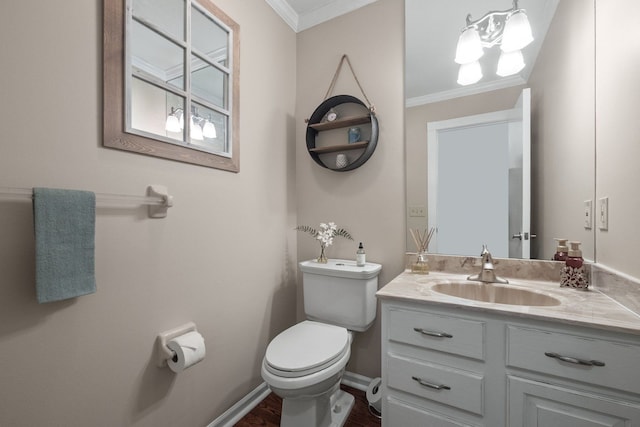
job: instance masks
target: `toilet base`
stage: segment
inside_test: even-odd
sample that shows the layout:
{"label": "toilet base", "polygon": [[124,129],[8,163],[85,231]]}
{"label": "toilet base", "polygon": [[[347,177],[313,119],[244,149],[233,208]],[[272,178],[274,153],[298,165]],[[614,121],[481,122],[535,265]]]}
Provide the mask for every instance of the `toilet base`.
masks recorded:
{"label": "toilet base", "polygon": [[332,395],[331,418],[332,422],[329,426],[334,427],[342,427],[345,423],[354,405],[355,401],[354,396],[340,389]]}
{"label": "toilet base", "polygon": [[302,426],[315,427],[343,427],[349,414],[354,406],[355,398],[350,394],[340,389],[338,383],[332,392],[310,398],[303,398],[283,399],[280,427],[298,427]]}

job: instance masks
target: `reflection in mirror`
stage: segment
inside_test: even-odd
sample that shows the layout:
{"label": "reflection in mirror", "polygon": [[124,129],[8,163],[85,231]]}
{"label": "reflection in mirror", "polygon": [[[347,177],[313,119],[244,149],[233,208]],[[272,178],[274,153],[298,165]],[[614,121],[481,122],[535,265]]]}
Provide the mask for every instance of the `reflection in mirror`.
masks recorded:
{"label": "reflection in mirror", "polygon": [[[494,257],[529,259],[530,255],[530,156],[523,155],[530,152],[530,90],[525,88],[514,109],[429,123],[428,128],[428,215],[429,229],[437,229],[430,246],[431,252],[456,255],[465,255],[477,253],[477,247],[489,246]],[[469,185],[461,176],[473,176],[479,184],[478,191],[468,191]],[[471,209],[474,215],[468,215]]]}
{"label": "reflection in mirror", "polygon": [[[238,123],[239,29],[237,24],[207,0],[105,0],[105,48],[104,145],[111,147],[237,172],[239,168]],[[124,50],[124,64],[120,59]]]}
{"label": "reflection in mirror", "polygon": [[[519,0],[519,6],[527,10],[535,41],[524,56],[528,67],[516,77],[502,78],[495,76],[495,60],[482,64],[485,78],[477,84],[463,87],[456,84],[457,64],[453,61],[457,42],[467,14],[479,17],[491,10],[503,10],[511,7],[511,2],[504,0],[458,0],[445,6],[437,0],[406,0],[406,75],[405,82],[406,100],[405,121],[406,152],[407,228],[424,229],[428,227],[430,211],[434,208],[428,200],[428,164],[427,145],[429,141],[427,127],[428,123],[512,109],[523,88],[531,88],[531,233],[538,237],[530,242],[531,258],[551,259],[555,251],[554,237],[582,241],[584,258],[594,260],[594,230],[584,227],[584,201],[594,199],[595,165],[594,28],[594,0]],[[478,175],[459,174],[464,189],[453,195],[463,202],[473,194],[498,191],[494,188],[484,188]],[[462,221],[476,215],[483,207],[481,203],[459,212]],[[510,239],[515,234],[504,228],[502,239]],[[482,248],[479,244],[476,249],[464,254],[477,256]],[[407,251],[415,251],[411,239],[407,237]],[[487,60],[500,53],[486,53]],[[540,24],[538,17],[546,19],[546,24]],[[429,36],[424,34],[425,28],[432,32]],[[421,86],[433,86],[430,91]]]}

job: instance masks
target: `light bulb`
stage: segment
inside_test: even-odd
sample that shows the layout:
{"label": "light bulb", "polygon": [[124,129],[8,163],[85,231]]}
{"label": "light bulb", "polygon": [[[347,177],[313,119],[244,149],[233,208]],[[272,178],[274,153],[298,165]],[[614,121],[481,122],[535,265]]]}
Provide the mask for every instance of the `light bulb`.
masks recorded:
{"label": "light bulb", "polygon": [[180,125],[179,120],[174,114],[170,114],[167,118],[166,121],[165,128],[168,132],[172,132],[176,133],[181,132],[181,128]]}
{"label": "light bulb", "polygon": [[216,129],[213,123],[208,120],[206,120],[204,125],[203,128],[203,136],[209,138],[216,138],[217,134]]}
{"label": "light bulb", "polygon": [[496,74],[502,77],[513,75],[517,73],[523,69],[525,65],[522,53],[520,50],[509,52],[502,52],[499,59]]}
{"label": "light bulb", "polygon": [[507,18],[501,45],[501,50],[504,52],[510,52],[522,49],[533,41],[532,31],[526,14],[523,8],[515,11]]}
{"label": "light bulb", "polygon": [[199,125],[195,124],[191,127],[191,138],[195,140],[201,141],[204,139],[202,129]]}
{"label": "light bulb", "polygon": [[467,64],[478,60],[484,53],[479,34],[476,28],[471,26],[463,30],[462,34],[459,37],[456,52],[455,62],[459,64]]}
{"label": "light bulb", "polygon": [[464,86],[476,83],[482,78],[482,70],[479,62],[475,61],[470,63],[461,65],[459,71],[457,83]]}

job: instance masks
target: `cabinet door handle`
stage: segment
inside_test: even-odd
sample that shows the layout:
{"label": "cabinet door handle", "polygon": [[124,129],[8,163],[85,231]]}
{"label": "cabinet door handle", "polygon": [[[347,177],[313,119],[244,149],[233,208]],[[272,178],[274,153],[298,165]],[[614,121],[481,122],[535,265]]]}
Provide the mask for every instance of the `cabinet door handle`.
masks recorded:
{"label": "cabinet door handle", "polygon": [[452,389],[448,386],[443,384],[439,385],[435,384],[425,381],[418,377],[412,376],[412,379],[419,383],[420,385],[437,390],[450,390]]}
{"label": "cabinet door handle", "polygon": [[589,366],[605,366],[604,362],[596,360],[588,360],[576,358],[568,356],[564,356],[556,353],[550,352],[545,352],[545,355],[552,358],[555,358],[562,361],[574,364]]}
{"label": "cabinet door handle", "polygon": [[443,332],[431,331],[416,327],[415,329],[414,327],[414,331],[421,333],[421,334],[435,337],[446,338],[451,338],[454,336],[453,335]]}

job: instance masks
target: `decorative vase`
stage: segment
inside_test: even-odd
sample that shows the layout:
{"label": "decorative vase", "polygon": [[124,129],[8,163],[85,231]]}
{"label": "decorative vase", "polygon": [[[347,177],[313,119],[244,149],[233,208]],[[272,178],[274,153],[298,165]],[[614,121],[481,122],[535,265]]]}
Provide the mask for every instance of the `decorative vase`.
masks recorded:
{"label": "decorative vase", "polygon": [[349,163],[347,156],[344,154],[338,154],[336,157],[336,168],[339,169],[346,167]]}
{"label": "decorative vase", "polygon": [[325,246],[323,245],[321,245],[321,252],[319,257],[317,258],[316,262],[326,264],[328,261],[327,257],[325,255]]}

